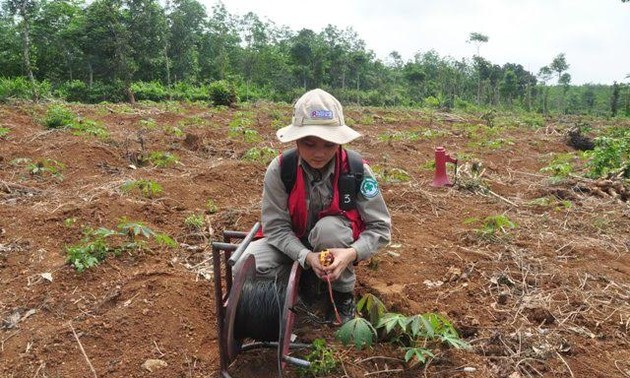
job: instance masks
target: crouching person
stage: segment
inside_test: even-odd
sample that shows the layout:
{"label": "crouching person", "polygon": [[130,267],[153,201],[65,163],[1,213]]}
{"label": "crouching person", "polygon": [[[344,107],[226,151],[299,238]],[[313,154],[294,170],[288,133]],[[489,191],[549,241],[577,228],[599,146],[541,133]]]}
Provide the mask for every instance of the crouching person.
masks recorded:
{"label": "crouching person", "polygon": [[[362,135],[345,125],[342,107],[338,100],[319,88],[305,93],[295,104],[292,124],[277,131],[277,136],[281,142],[296,142],[295,148],[284,152],[270,163],[265,174],[262,198],[262,229],[264,237],[251,243],[244,253],[256,256],[257,275],[269,277],[288,274],[294,261],[298,261],[305,270],[312,270],[315,276],[332,282],[334,303],[343,323],[353,318],[355,311],[354,291],[356,279],[354,266],[359,262],[368,258],[391,240],[391,218],[373,173],[358,153],[341,147]],[[320,263],[319,252],[327,249],[333,256],[333,262],[329,265]],[[332,305],[326,317],[333,322],[335,317]]]}

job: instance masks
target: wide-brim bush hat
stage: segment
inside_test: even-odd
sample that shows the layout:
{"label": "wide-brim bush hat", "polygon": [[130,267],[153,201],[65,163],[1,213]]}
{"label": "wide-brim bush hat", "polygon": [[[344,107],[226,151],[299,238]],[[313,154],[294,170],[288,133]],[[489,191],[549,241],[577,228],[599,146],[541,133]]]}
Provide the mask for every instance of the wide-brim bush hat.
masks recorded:
{"label": "wide-brim bush hat", "polygon": [[276,134],[278,138],[281,142],[291,142],[309,136],[314,136],[336,144],[345,144],[361,136],[362,135],[346,125],[341,104],[336,98],[327,92],[321,89],[315,89],[307,92],[298,99],[294,106],[293,118],[291,124],[278,130]]}

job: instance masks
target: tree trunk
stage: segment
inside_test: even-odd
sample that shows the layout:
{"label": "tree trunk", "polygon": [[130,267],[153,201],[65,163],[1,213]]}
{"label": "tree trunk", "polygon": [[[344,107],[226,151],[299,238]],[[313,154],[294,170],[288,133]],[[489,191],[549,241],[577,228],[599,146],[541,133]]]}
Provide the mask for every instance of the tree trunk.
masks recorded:
{"label": "tree trunk", "polygon": [[30,30],[29,19],[28,14],[26,8],[26,1],[22,1],[20,5],[20,12],[23,19],[23,30],[22,34],[23,50],[23,65],[27,75],[32,87],[34,100],[37,100],[38,94],[36,89],[36,85],[31,65],[30,56]]}
{"label": "tree trunk", "polygon": [[94,73],[93,68],[91,61],[91,57],[88,57],[87,61],[88,67],[88,87],[91,89],[93,85],[93,77]]}
{"label": "tree trunk", "polygon": [[69,79],[71,81],[73,81],[73,71],[71,61],[71,56],[70,52],[66,49],[64,49],[66,61],[67,69],[68,69]]}
{"label": "tree trunk", "polygon": [[360,75],[361,74],[357,73],[357,83],[356,87],[357,93],[357,105],[360,105],[360,96],[359,92],[360,86]]}
{"label": "tree trunk", "polygon": [[482,88],[482,83],[481,78],[480,76],[478,80],[477,97],[477,105],[479,106],[480,104]]}
{"label": "tree trunk", "polygon": [[165,43],[164,48],[165,67],[166,71],[167,92],[169,101],[172,100],[171,82],[170,61],[169,57],[168,56],[168,43]]}

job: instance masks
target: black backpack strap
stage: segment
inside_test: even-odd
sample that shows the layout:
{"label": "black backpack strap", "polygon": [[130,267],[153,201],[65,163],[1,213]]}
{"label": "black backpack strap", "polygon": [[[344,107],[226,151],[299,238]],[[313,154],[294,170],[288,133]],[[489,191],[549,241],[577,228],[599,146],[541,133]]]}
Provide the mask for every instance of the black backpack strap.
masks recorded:
{"label": "black backpack strap", "polygon": [[363,179],[364,173],[363,159],[361,155],[357,152],[353,150],[347,149],[346,150],[349,166],[349,172],[347,173],[354,175],[357,184],[356,187],[358,193],[360,186]]}
{"label": "black backpack strap", "polygon": [[359,174],[363,175],[364,170],[363,165],[363,159],[361,155],[357,152],[353,150],[347,149],[345,149],[348,159],[350,170],[349,174],[350,173]]}
{"label": "black backpack strap", "polygon": [[281,156],[280,164],[281,172],[281,179],[284,184],[286,193],[289,194],[292,190],[296,180],[296,176],[298,161],[297,151],[295,147],[291,149],[283,152]]}

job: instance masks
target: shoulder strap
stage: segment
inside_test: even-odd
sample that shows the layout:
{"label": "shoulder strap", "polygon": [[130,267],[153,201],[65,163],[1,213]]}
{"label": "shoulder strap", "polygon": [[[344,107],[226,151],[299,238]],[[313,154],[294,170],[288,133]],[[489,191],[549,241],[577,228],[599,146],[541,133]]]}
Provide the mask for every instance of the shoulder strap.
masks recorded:
{"label": "shoulder strap", "polygon": [[[295,183],[296,177],[298,157],[296,147],[283,152],[280,160],[281,174],[281,178],[284,185],[286,193],[290,194],[291,191]],[[348,173],[353,175],[358,185],[356,186],[357,192],[363,179],[364,172],[362,156],[358,152],[349,149],[345,149],[348,159],[349,171]]]}
{"label": "shoulder strap", "polygon": [[364,174],[363,160],[362,156],[357,152],[353,150],[347,149],[346,150],[349,166],[349,173],[355,174],[355,177],[359,175],[362,180],[363,172]]}
{"label": "shoulder strap", "polygon": [[293,148],[283,152],[280,158],[281,178],[284,184],[286,193],[290,194],[292,190],[296,180],[296,176],[298,157],[296,148]]}

